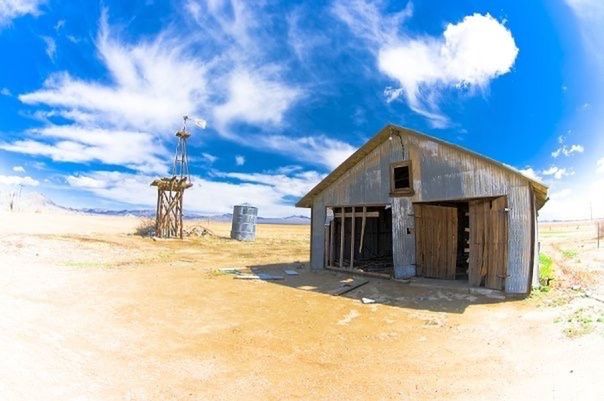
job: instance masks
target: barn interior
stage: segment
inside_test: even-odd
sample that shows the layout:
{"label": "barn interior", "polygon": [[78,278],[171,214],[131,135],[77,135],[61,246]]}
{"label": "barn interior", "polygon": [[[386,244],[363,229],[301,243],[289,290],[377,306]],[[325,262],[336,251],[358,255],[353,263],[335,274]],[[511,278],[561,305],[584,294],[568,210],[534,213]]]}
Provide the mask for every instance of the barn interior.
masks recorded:
{"label": "barn interior", "polygon": [[329,268],[360,271],[367,273],[388,277],[392,275],[393,267],[392,232],[392,209],[388,206],[364,206],[360,207],[335,207],[330,209],[333,217],[326,229],[326,238],[328,242],[326,248],[326,264]]}
{"label": "barn interior", "polygon": [[467,199],[456,201],[414,203],[416,246],[416,275],[420,277],[466,281],[473,286],[482,286],[494,289],[504,289],[507,267],[507,197],[491,197],[487,198]]}

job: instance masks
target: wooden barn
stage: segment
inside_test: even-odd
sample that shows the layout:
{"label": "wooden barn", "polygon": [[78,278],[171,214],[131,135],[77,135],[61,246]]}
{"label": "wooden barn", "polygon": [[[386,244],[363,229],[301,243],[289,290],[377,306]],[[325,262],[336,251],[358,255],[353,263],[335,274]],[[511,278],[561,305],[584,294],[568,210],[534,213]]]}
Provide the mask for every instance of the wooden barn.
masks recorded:
{"label": "wooden barn", "polygon": [[511,167],[447,142],[401,127],[388,125],[340,165],[297,203],[298,207],[311,208],[311,267],[357,272],[383,277],[405,278],[416,277],[464,281],[469,285],[501,290],[510,293],[526,294],[538,283],[538,236],[537,213],[547,200],[547,187]]}

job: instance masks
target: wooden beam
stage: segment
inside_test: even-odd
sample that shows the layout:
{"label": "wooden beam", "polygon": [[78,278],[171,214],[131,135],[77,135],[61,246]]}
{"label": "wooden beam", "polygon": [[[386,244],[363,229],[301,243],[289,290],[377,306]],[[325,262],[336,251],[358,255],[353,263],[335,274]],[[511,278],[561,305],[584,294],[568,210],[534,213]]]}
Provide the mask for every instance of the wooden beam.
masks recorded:
{"label": "wooden beam", "polygon": [[355,235],[355,207],[352,207],[351,222],[351,236],[350,257],[350,269],[353,269],[354,265],[354,255]]}
{"label": "wooden beam", "polygon": [[367,215],[366,206],[363,206],[362,211],[362,221],[360,238],[359,253],[362,253],[364,238],[365,229],[366,223],[366,219]]}
{"label": "wooden beam", "polygon": [[[369,218],[379,218],[379,212],[366,212],[366,217]],[[345,217],[352,217],[353,215],[353,213],[345,213]],[[334,217],[341,218],[342,214],[343,213],[338,213],[334,215],[336,216]]]}
{"label": "wooden beam", "polygon": [[340,214],[341,218],[340,248],[339,257],[339,268],[343,268],[344,245],[344,241],[345,237],[344,238],[345,226],[345,210],[343,206],[342,209],[342,213]]}

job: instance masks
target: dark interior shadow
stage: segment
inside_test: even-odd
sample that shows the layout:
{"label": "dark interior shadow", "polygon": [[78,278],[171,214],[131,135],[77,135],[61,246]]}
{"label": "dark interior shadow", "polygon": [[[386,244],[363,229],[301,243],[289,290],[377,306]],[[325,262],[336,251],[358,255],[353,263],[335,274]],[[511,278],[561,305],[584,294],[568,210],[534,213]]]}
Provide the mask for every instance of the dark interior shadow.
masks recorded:
{"label": "dark interior shadow", "polygon": [[[517,300],[522,298],[503,294],[499,291],[485,294],[470,292],[469,287],[445,288],[437,288],[430,286],[430,280],[423,279],[422,286],[418,286],[414,282],[410,283],[331,271],[323,269],[315,270],[310,269],[308,263],[295,262],[291,263],[256,265],[250,265],[249,269],[255,274],[263,273],[283,277],[283,280],[265,280],[271,284],[284,286],[303,291],[311,291],[333,296],[338,296],[333,294],[334,290],[341,288],[353,278],[355,283],[369,281],[368,283],[339,296],[361,301],[364,297],[374,301],[374,303],[410,309],[452,313],[463,313],[468,306],[480,304],[492,304]],[[284,270],[295,270],[299,275],[287,275]]]}

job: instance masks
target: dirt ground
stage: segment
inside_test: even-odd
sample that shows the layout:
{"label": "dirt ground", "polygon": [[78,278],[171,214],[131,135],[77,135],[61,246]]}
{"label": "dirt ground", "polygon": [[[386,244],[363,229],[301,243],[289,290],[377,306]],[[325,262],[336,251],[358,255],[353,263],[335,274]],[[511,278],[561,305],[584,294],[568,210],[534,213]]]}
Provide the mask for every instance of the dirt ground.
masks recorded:
{"label": "dirt ground", "polygon": [[[256,243],[240,243],[228,239],[229,225],[210,222],[209,227],[216,235],[176,241],[151,239],[133,235],[140,220],[133,218],[74,215],[1,214],[0,233],[0,400],[367,400],[604,400],[603,376],[604,334],[600,318],[602,303],[596,299],[601,292],[604,250],[597,251],[588,235],[582,240],[570,229],[542,230],[542,251],[551,253],[561,277],[553,290],[522,299],[421,287],[379,279],[340,297],[328,293],[349,278],[341,274],[308,270],[309,226],[259,226]],[[283,275],[283,268],[296,269],[300,274],[272,282],[239,280],[216,269],[232,266]],[[575,318],[584,331],[568,331]],[[361,304],[361,296],[375,299],[375,304]]]}

